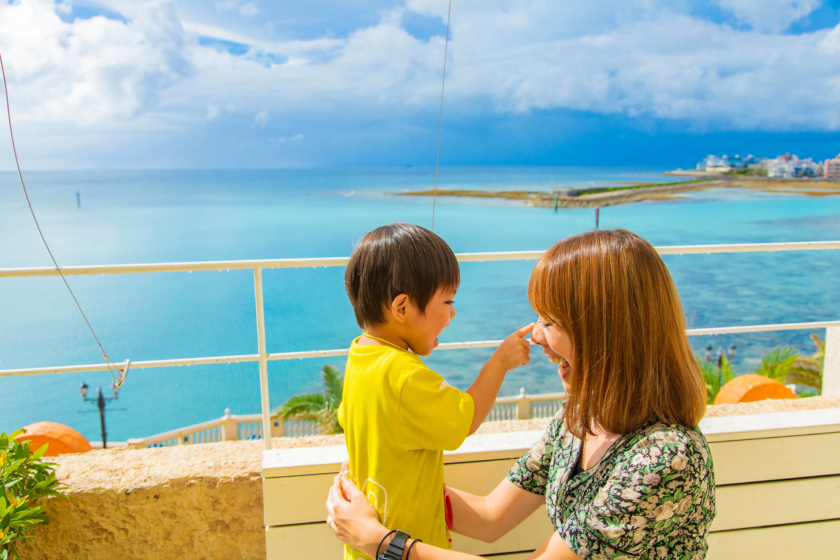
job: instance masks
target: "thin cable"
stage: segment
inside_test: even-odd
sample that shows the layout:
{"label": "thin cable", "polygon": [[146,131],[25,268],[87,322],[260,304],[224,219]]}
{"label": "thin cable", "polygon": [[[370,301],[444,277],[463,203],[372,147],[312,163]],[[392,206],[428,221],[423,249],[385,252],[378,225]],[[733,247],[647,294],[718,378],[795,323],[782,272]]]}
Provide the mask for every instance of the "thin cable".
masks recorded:
{"label": "thin cable", "polygon": [[442,118],[445,85],[446,67],[447,60],[451,12],[452,0],[449,0],[449,7],[447,21],[447,27],[445,47],[445,52],[443,72],[441,99],[440,107],[439,124],[437,143],[437,150],[435,172],[433,202],[432,231],[434,230],[434,226],[436,205],[436,195],[438,175],[439,160]]}
{"label": "thin cable", "polygon": [[68,283],[56,261],[49,247],[36,217],[24,183],[16,149],[13,133],[8,91],[4,67],[2,59],[2,55],[0,55],[0,72],[2,72],[4,91],[6,99],[7,111],[11,141],[15,160],[20,181],[25,197],[26,201],[36,227],[44,245],[58,273],[65,285],[84,320],[102,354],[103,358],[109,366],[109,370],[114,378],[115,384],[117,381],[110,366],[117,367],[108,357],[98,338],[92,328],[78,301]]}

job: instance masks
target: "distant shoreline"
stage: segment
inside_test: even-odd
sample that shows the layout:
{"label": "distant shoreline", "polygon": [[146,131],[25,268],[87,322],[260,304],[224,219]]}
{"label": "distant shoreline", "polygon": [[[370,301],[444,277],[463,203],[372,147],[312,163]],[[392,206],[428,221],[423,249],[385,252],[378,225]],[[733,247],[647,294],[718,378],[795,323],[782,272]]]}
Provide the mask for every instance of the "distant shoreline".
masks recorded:
{"label": "distant shoreline", "polygon": [[742,188],[788,194],[799,194],[816,197],[840,195],[840,181],[823,179],[784,179],[756,177],[729,176],[714,172],[676,170],[664,175],[697,177],[693,180],[660,184],[644,183],[606,187],[568,189],[577,193],[570,196],[546,191],[512,190],[498,191],[463,189],[430,189],[391,194],[395,196],[423,196],[485,198],[523,201],[525,205],[543,208],[572,208],[609,206],[649,200],[660,201],[678,199],[680,193],[716,188]]}

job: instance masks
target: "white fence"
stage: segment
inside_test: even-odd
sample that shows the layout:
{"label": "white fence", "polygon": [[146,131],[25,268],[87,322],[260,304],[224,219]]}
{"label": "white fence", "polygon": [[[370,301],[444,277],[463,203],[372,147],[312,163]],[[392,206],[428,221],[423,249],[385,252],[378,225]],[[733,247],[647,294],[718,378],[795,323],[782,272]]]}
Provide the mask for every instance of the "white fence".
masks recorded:
{"label": "white fence", "polygon": [[[230,415],[230,409],[226,409],[223,417],[218,419],[143,438],[130,439],[126,442],[129,447],[168,447],[181,445],[262,439],[263,435],[261,414],[243,415]],[[565,393],[554,393],[534,395],[527,395],[523,387],[517,396],[498,398],[485,422],[551,417],[558,412],[561,401],[565,398]],[[283,420],[276,416],[271,416],[272,437],[300,437],[320,435],[320,425],[315,421],[302,418],[291,418]]]}
{"label": "white fence", "polygon": [[[261,402],[262,413],[259,420],[246,420],[255,423],[242,429],[243,436],[254,437],[261,436],[263,426],[272,426],[268,394],[267,361],[280,360],[330,357],[347,355],[347,349],[324,350],[268,354],[266,349],[262,278],[262,269],[346,266],[349,257],[280,259],[234,261],[84,266],[62,267],[60,273],[66,276],[84,275],[251,269],[254,274],[258,343],[258,354],[204,357],[131,362],[132,369],[191,365],[248,362],[259,362]],[[658,253],[666,255],[823,250],[840,250],[840,241],[816,242],[710,245],[656,247]],[[840,327],[839,320],[804,323],[760,325],[697,329],[686,331],[689,336],[779,330],[828,328],[826,364],[840,362],[835,356],[840,352]],[[108,370],[107,364],[78,365],[0,370],[0,377]],[[467,253],[457,255],[458,262],[478,262],[538,259],[545,251],[520,251],[516,252]],[[59,276],[59,271],[54,268],[18,268],[14,269],[0,269],[0,278]],[[502,341],[492,340],[440,344],[439,350],[494,347]],[[514,403],[504,403],[498,413],[499,419],[512,417]],[[169,438],[164,441],[174,445],[181,432],[169,432]],[[210,438],[214,437],[209,431],[195,437],[196,432],[186,437]],[[826,375],[840,377],[840,372],[829,372],[826,367]],[[218,427],[214,421],[206,424],[205,429]],[[270,449],[270,438],[265,438],[265,448]],[[832,378],[827,385],[840,387]]]}

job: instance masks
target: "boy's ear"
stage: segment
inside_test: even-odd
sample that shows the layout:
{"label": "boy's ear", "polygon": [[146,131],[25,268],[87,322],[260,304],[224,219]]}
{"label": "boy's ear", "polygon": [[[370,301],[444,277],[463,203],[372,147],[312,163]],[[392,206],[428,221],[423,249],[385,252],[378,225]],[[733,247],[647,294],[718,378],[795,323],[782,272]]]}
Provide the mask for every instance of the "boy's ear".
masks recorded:
{"label": "boy's ear", "polygon": [[390,310],[395,319],[400,323],[404,323],[407,319],[409,302],[409,298],[407,294],[399,294],[391,303]]}

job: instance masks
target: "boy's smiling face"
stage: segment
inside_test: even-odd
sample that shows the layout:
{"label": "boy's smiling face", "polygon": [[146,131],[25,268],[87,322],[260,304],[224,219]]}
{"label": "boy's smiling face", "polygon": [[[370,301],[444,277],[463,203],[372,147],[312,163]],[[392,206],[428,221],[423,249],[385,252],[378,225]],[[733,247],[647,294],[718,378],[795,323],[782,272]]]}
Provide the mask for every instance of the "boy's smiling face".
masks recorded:
{"label": "boy's smiling face", "polygon": [[419,310],[412,302],[407,310],[407,331],[405,335],[405,339],[409,346],[418,356],[429,356],[439,343],[437,337],[449,324],[450,320],[457,316],[454,307],[454,298],[458,288],[450,289],[438,289],[425,308],[425,312],[421,314]]}

